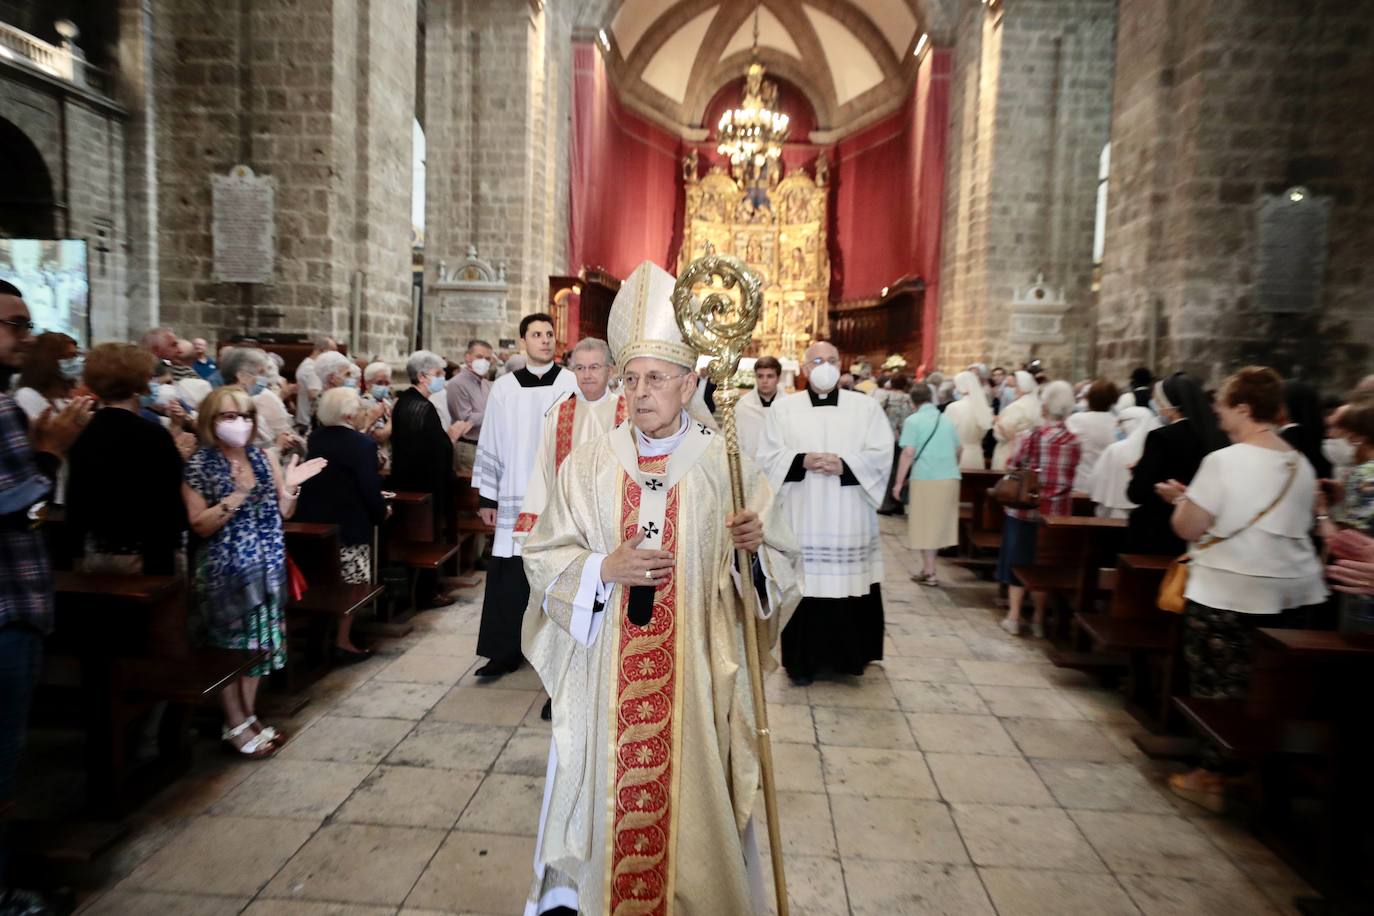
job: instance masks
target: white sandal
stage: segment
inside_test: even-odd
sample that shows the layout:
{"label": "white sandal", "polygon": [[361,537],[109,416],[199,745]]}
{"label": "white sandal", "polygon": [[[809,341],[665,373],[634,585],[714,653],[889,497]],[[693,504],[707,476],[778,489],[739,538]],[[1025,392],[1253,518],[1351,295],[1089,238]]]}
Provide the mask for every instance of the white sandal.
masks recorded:
{"label": "white sandal", "polygon": [[265,731],[256,734],[241,746],[235,745],[232,741],[253,727],[254,718],[251,717],[232,729],[223,729],[221,737],[227,753],[251,759],[264,759],[275,755],[277,749],[267,736]]}
{"label": "white sandal", "polygon": [[[263,725],[258,731],[259,735],[271,741],[276,741],[285,737],[284,735],[272,726],[268,725]],[[259,723],[259,719],[254,715],[247,718],[243,724],[251,726]]]}

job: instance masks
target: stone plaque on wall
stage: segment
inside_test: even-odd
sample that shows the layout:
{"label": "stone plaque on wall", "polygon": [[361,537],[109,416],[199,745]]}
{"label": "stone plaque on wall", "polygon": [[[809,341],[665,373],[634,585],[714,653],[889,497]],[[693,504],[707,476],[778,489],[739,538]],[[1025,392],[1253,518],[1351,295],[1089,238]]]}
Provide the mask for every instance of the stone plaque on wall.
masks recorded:
{"label": "stone plaque on wall", "polygon": [[1063,326],[1063,319],[1069,308],[1062,290],[1056,290],[1048,285],[1042,272],[1029,287],[1013,290],[1009,341],[1016,343],[1062,343],[1068,336]]}
{"label": "stone plaque on wall", "polygon": [[211,176],[212,190],[213,280],[217,282],[260,283],[273,283],[275,250],[274,208],[275,180],[269,177],[256,176],[247,165],[234,166],[228,175]]}
{"label": "stone plaque on wall", "polygon": [[1261,196],[1257,207],[1258,239],[1257,243],[1256,298],[1260,311],[1281,313],[1303,313],[1315,310],[1319,303],[1327,249],[1327,232],[1330,215],[1330,200],[1317,198],[1300,188],[1294,188],[1282,194]]}

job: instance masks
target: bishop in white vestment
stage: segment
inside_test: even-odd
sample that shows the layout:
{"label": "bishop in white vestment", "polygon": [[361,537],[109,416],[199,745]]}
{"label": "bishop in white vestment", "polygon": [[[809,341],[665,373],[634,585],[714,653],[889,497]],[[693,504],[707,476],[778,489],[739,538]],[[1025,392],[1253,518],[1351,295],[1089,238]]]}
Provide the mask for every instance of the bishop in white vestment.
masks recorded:
{"label": "bishop in white vestment", "polygon": [[[621,287],[612,310],[608,335],[622,371],[629,422],[574,449],[560,469],[524,550],[532,593],[523,647],[553,700],[553,737],[527,916],[568,908],[585,916],[670,913],[742,916],[766,913],[751,824],[760,777],[741,614],[740,589],[758,589],[760,615],[780,626],[798,599],[795,577],[796,545],[761,472],[746,458],[742,467],[748,510],[734,516],[724,439],[684,411],[695,389],[695,354],[678,333],[669,299],[675,280],[647,261]],[[735,568],[735,546],[757,551],[750,571]]]}
{"label": "bishop in white vestment", "polygon": [[862,674],[868,662],[882,658],[883,612],[880,586],[883,570],[877,510],[881,505],[891,471],[894,436],[881,405],[869,396],[839,389],[838,350],[821,341],[807,349],[808,389],[778,400],[770,409],[757,459],[784,505],[789,524],[802,545],[804,598],[782,636],[782,661],[790,676],[800,683],[809,683],[823,668],[852,675]]}
{"label": "bishop in white vestment", "polygon": [[519,632],[530,591],[521,559],[521,546],[513,537],[549,408],[573,392],[577,386],[572,374],[553,363],[554,327],[552,316],[540,313],[523,317],[520,328],[527,359],[525,367],[501,376],[491,387],[477,447],[472,484],[480,490],[480,513],[483,521],[495,528],[487,574],[477,654],[490,660],[474,673],[480,677],[496,678],[517,669],[522,662]]}

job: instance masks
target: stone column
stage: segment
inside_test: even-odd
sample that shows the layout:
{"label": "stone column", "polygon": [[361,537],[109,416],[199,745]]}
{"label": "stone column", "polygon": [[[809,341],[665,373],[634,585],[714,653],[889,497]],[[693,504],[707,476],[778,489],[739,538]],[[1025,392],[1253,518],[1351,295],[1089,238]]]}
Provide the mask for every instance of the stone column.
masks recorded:
{"label": "stone column", "polygon": [[[1115,0],[1019,0],[994,6],[968,5],[957,29],[942,264],[940,367],[953,372],[978,359],[1009,366],[1039,355],[1055,374],[1065,377],[1089,372],[1093,261],[1092,241],[1099,156],[1109,136]],[[1045,286],[1063,293],[1066,310],[1056,332],[1044,320],[1016,320],[1018,295],[1024,300],[1042,272]]]}
{"label": "stone column", "polygon": [[[1374,58],[1368,47],[1368,25],[1358,6],[1329,0],[1315,2],[1206,0],[1181,5],[1159,0],[1122,0],[1113,122],[1113,148],[1097,350],[1102,367],[1116,378],[1145,363],[1159,373],[1185,369],[1214,384],[1239,365],[1257,362],[1301,374],[1335,392],[1374,368],[1374,309],[1370,309],[1366,263],[1374,240],[1374,223],[1369,217],[1374,187],[1368,152],[1374,121]],[[1329,208],[1321,286],[1308,308],[1288,312],[1266,311],[1260,289],[1259,204],[1296,186]]]}

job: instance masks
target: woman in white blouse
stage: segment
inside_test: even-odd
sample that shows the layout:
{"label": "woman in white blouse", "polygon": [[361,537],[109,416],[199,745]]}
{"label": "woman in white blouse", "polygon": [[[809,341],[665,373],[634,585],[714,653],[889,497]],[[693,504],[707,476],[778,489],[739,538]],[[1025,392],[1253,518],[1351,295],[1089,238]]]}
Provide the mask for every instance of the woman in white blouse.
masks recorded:
{"label": "woman in white blouse", "polygon": [[1072,414],[1066,421],[1067,428],[1078,438],[1082,451],[1073,486],[1074,490],[1086,492],[1090,491],[1094,472],[1100,457],[1107,447],[1116,441],[1117,426],[1115,416],[1112,409],[1118,397],[1118,389],[1110,380],[1097,379],[1086,389],[1087,410]]}
{"label": "woman in white blouse", "polygon": [[966,370],[955,375],[953,386],[959,397],[946,407],[944,414],[956,433],[961,449],[959,463],[961,469],[983,469],[985,465],[983,441],[994,420],[983,382],[973,371]]}
{"label": "woman in white blouse", "polygon": [[1014,389],[1015,399],[1004,405],[993,426],[996,443],[992,458],[992,470],[1005,470],[1009,459],[1014,454],[1022,436],[1043,422],[1041,403],[1038,394],[1038,387],[1032,375],[1023,369],[1015,373]]}
{"label": "woman in white blouse", "polygon": [[[1207,454],[1188,487],[1173,480],[1156,485],[1158,494],[1175,505],[1171,523],[1176,534],[1189,542],[1190,570],[1185,594],[1184,649],[1189,668],[1192,696],[1209,698],[1244,698],[1248,689],[1254,628],[1301,626],[1305,608],[1325,602],[1328,593],[1311,537],[1316,501],[1316,476],[1309,462],[1278,435],[1276,428],[1283,415],[1283,381],[1271,368],[1247,367],[1229,377],[1219,393],[1215,407],[1221,426],[1234,444]],[[1215,746],[1203,741],[1201,769],[1169,778],[1173,792],[1217,812],[1224,807],[1222,762]]]}

